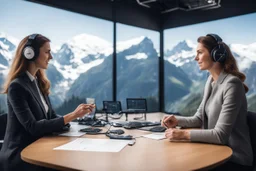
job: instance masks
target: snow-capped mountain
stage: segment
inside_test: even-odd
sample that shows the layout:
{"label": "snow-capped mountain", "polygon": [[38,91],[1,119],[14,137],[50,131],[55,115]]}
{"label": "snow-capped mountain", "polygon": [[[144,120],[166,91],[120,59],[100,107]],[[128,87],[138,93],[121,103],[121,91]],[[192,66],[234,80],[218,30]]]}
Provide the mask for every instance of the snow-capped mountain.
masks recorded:
{"label": "snow-capped mountain", "polygon": [[[62,45],[61,48],[54,53],[54,59],[51,63],[56,69],[64,78],[57,81],[53,80],[56,84],[57,89],[51,92],[58,92],[59,99],[65,99],[66,93],[75,81],[79,78],[81,74],[85,73],[92,68],[102,64],[106,58],[111,57],[113,52],[113,48],[111,43],[98,37],[86,34],[82,34],[76,36]],[[126,58],[127,60],[136,59],[145,59],[152,54],[153,44],[149,38],[142,36],[143,37],[135,38],[130,40],[117,43],[117,57],[120,53],[124,53],[127,55]],[[129,48],[131,53],[126,53]],[[144,46],[149,45],[150,47]],[[71,90],[71,95],[73,92]]]}
{"label": "snow-capped mountain", "polygon": [[11,50],[15,50],[13,49],[18,45],[19,41],[16,37],[15,39],[14,37],[7,34],[1,32],[0,34],[0,38],[2,39],[5,44],[9,46],[8,50],[13,51]]}
{"label": "snow-capped mountain", "polygon": [[[157,111],[157,106],[158,100],[153,98],[158,96],[158,71],[157,67],[158,61],[158,55],[151,40],[145,36],[134,40],[140,40],[138,41],[130,41],[126,44],[123,42],[121,43],[122,47],[128,47],[127,49],[123,48],[120,48],[117,54],[117,72],[118,74],[117,78],[118,82],[117,89],[117,98],[125,105],[125,101],[124,97],[138,97],[138,95],[145,97],[152,97],[151,101],[154,101],[153,105],[149,106],[149,110],[153,111]],[[112,88],[112,66],[112,58],[105,58],[101,64],[80,75],[71,86],[67,93],[67,99],[73,98],[71,96],[86,97],[95,97],[97,104],[101,104],[103,100],[111,100],[112,96],[111,92]],[[189,93],[189,86],[191,85],[191,81],[183,71],[172,64],[166,62],[167,73],[166,75],[167,79],[165,86],[175,91],[175,95],[168,96],[166,100],[173,101]]]}
{"label": "snow-capped mountain", "polygon": [[104,50],[111,48],[112,46],[113,45],[109,42],[96,36],[91,35],[87,34],[81,34],[74,37],[66,43],[71,47],[71,48],[76,57],[76,58],[80,59],[86,56],[91,55],[95,55],[97,59],[99,56],[97,55],[102,54],[102,52],[106,57],[107,56],[111,54],[113,52],[111,51],[108,53],[104,53],[103,52],[107,52]]}
{"label": "snow-capped mountain", "polygon": [[[112,56],[113,50],[112,44],[107,41],[92,35],[85,34],[81,34],[76,36],[62,45],[61,48],[54,53],[54,59],[52,63],[60,73],[62,73],[63,77],[70,82],[69,85],[73,83],[73,81],[77,79],[80,74],[84,73],[91,68],[101,64],[106,57]],[[143,36],[138,38],[137,38],[126,41],[120,42],[117,43],[117,54],[139,44],[143,41],[149,41],[149,39]],[[134,54],[131,56],[127,56],[127,59],[136,59],[134,58],[142,59],[146,59],[148,54],[144,53],[138,53],[139,54]],[[150,41],[152,45],[154,44]]]}
{"label": "snow-capped mountain", "polygon": [[0,85],[2,85],[2,84],[7,73],[8,73],[9,65],[13,57],[14,51],[16,47],[18,42],[17,39],[14,38],[3,33],[0,33]]}
{"label": "snow-capped mountain", "polygon": [[[95,36],[84,34],[76,36],[64,43],[58,48],[52,46],[52,50],[53,60],[51,60],[46,72],[51,83],[51,90],[52,94],[51,99],[53,104],[56,106],[60,105],[66,98],[70,98],[73,94],[83,98],[87,96],[93,97],[96,93],[99,101],[105,100],[109,96],[104,94],[104,88],[102,84],[111,84],[112,71],[110,66],[112,65],[112,54],[113,51],[112,44]],[[131,73],[130,68],[138,63],[142,65],[147,65],[144,59],[152,59],[156,60],[154,63],[158,62],[157,54],[150,39],[143,36],[144,37],[135,38],[130,40],[119,42],[117,44],[117,54],[120,72],[125,73],[120,79],[125,81],[127,76]],[[12,58],[5,57],[13,55],[13,50],[17,47],[13,44],[13,49],[7,48],[12,46],[1,43],[2,47],[8,55],[5,53],[3,59],[10,59]],[[7,70],[10,63],[10,60],[0,61],[0,65],[3,65]],[[132,72],[135,74],[140,71],[139,67]],[[156,88],[154,88],[151,94],[157,94]],[[4,42],[11,42],[5,36]],[[157,78],[152,78],[151,81],[157,82]],[[156,68],[155,70],[154,77],[158,75]],[[87,93],[81,94],[82,90],[88,91]],[[87,75],[90,79],[86,79],[83,75]],[[100,91],[94,89],[99,86]],[[82,80],[85,84],[80,84]],[[74,88],[78,85],[78,89]],[[103,70],[98,68],[104,68]]]}
{"label": "snow-capped mountain", "polygon": [[180,42],[170,50],[167,50],[165,54],[165,59],[169,61],[171,63],[177,66],[181,66],[185,64],[186,63],[190,62],[195,59],[194,58],[196,51],[196,44],[195,44],[190,40],[185,40],[181,42]]}
{"label": "snow-capped mountain", "polygon": [[[124,51],[133,47],[133,46],[135,47],[139,45],[139,44],[143,44],[143,41],[153,45],[152,41],[146,37],[145,36],[141,36],[141,37],[131,39],[127,41],[122,41],[117,43],[117,53],[120,53]],[[138,52],[137,50],[138,53],[131,54],[126,56],[125,58],[128,60],[135,59],[147,59],[149,54],[146,52],[148,51],[144,52]]]}
{"label": "snow-capped mountain", "polygon": [[108,57],[113,51],[112,44],[98,37],[92,35],[86,34],[81,34],[74,37],[61,45],[60,49],[55,48],[55,52],[53,53],[54,59],[50,62],[53,73],[57,73],[60,75],[59,80],[54,79],[55,85],[54,88],[57,87],[51,92],[56,92],[58,99],[65,99],[67,90],[81,74],[86,72],[90,69],[96,66],[101,64],[107,56]]}
{"label": "snow-capped mountain", "polygon": [[141,37],[134,38],[129,40],[124,41],[120,41],[117,43],[117,47],[116,50],[117,48],[117,53],[121,52],[128,49],[133,46],[135,46],[139,44],[146,38],[145,36],[141,36]]}
{"label": "snow-capped mountain", "polygon": [[17,45],[17,39],[14,38],[3,33],[0,33],[0,70],[6,70],[8,68],[9,64],[9,63],[12,59],[13,53]]}
{"label": "snow-capped mountain", "polygon": [[69,79],[73,81],[78,78],[80,74],[85,72],[92,67],[96,66],[102,63],[104,59],[105,58],[111,54],[112,54],[113,50],[108,50],[111,49],[112,44],[102,39],[92,35],[85,34],[81,34],[76,36],[62,45],[60,49],[54,54],[55,59],[56,59],[53,63],[56,67],[59,72],[61,72],[65,79]]}
{"label": "snow-capped mountain", "polygon": [[[9,65],[12,59],[12,57],[14,53],[14,51],[18,43],[17,39],[3,33],[0,33],[0,82],[1,88],[9,69]],[[5,95],[1,95],[0,98],[0,112],[6,111],[7,109],[6,101],[6,97]]]}
{"label": "snow-capped mountain", "polygon": [[194,59],[196,54],[196,50],[197,44],[193,42],[190,40],[185,40],[180,42],[170,50],[165,51],[165,55],[164,59],[175,65],[176,67],[180,67],[191,79],[196,81],[200,81],[206,78],[207,74],[206,72],[202,72],[199,68],[196,61]]}

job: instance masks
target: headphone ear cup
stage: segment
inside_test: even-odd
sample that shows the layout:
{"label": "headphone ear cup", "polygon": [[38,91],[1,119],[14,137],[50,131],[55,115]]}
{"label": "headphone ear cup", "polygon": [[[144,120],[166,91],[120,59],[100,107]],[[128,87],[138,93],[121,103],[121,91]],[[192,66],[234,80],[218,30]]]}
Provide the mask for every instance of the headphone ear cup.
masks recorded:
{"label": "headphone ear cup", "polygon": [[222,46],[224,45],[220,45],[216,47],[211,51],[211,55],[214,62],[217,62],[224,63],[226,59],[227,55],[227,53],[224,47]]}
{"label": "headphone ear cup", "polygon": [[32,61],[36,60],[36,59],[39,55],[39,49],[37,48],[35,48],[31,46],[26,46],[23,51],[23,55],[27,60]]}
{"label": "headphone ear cup", "polygon": [[26,46],[23,51],[23,55],[26,59],[30,60],[34,60],[33,59],[35,56],[35,51],[33,47],[31,46]]}

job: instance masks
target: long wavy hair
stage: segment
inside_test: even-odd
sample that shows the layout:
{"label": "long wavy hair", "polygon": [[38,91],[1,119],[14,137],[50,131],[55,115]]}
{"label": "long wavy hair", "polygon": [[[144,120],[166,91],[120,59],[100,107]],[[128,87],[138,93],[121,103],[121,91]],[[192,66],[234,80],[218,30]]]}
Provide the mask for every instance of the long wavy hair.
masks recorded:
{"label": "long wavy hair", "polygon": [[[6,78],[5,82],[3,86],[3,90],[2,92],[3,94],[7,94],[10,83],[16,78],[20,76],[20,75],[28,70],[29,65],[31,62],[26,59],[25,58],[22,53],[23,50],[25,45],[28,40],[29,36],[26,36],[19,44],[16,50],[16,52],[12,63],[10,67],[9,72]],[[36,71],[36,76],[38,80],[39,86],[40,89],[42,93],[48,95],[50,92],[50,82],[47,77],[44,70],[42,69],[38,69],[37,73]],[[39,47],[41,48],[46,42],[50,42],[50,40],[44,36],[38,34],[35,40]]]}
{"label": "long wavy hair", "polygon": [[[235,59],[229,47],[223,42],[222,43],[226,50],[228,55],[224,63],[221,63],[225,72],[228,73],[229,73],[239,78],[243,83],[245,90],[246,94],[249,90],[249,89],[246,84],[245,86],[244,80],[245,82],[246,77],[243,73],[239,71],[236,60]],[[216,47],[218,45],[215,39],[210,36],[202,36],[198,38],[197,42],[203,44],[203,45],[211,54],[212,49]]]}

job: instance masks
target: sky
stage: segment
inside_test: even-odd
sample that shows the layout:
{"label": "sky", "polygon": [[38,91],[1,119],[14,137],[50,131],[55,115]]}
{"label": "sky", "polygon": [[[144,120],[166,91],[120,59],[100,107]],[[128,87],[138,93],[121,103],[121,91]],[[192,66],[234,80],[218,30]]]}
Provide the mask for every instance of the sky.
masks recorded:
{"label": "sky", "polygon": [[[59,46],[77,35],[84,33],[95,35],[111,43],[113,42],[113,23],[109,21],[72,12],[51,7],[35,3],[19,0],[0,0],[0,22],[1,20],[0,32],[3,32],[20,40],[27,35],[34,33],[40,33],[51,39],[52,45]],[[223,41],[228,44],[234,43],[247,44],[256,42],[255,30],[256,26],[256,13],[241,16],[207,22],[199,24],[168,29],[164,31],[164,49],[170,49],[182,40],[189,39],[196,43],[197,38],[202,35],[206,35],[208,33],[215,33],[222,37]],[[117,41],[123,41],[142,36],[147,36],[152,40],[156,49],[159,50],[159,32],[121,24],[117,24]]]}
{"label": "sky", "polygon": [[[1,23],[0,32],[3,32],[20,40],[24,37],[30,34],[34,33],[38,33],[42,34],[51,39],[52,44],[54,44],[58,46],[75,36],[84,33],[91,34],[99,37],[112,43],[113,41],[113,22],[68,11],[35,3],[19,0],[0,0],[0,19]],[[151,38],[154,43],[155,47],[159,47],[159,32],[144,29],[130,26],[122,24],[117,24],[117,41],[123,41],[142,36],[142,35]]]}
{"label": "sky", "polygon": [[30,34],[34,33],[38,33],[42,34],[51,39],[52,44],[60,45],[75,36],[84,33],[91,34],[102,38],[110,42],[113,42],[113,26],[112,22],[76,13],[47,6],[31,2],[24,1],[20,0],[0,0],[0,22],[1,20],[0,32],[3,32],[11,36],[21,39]]}

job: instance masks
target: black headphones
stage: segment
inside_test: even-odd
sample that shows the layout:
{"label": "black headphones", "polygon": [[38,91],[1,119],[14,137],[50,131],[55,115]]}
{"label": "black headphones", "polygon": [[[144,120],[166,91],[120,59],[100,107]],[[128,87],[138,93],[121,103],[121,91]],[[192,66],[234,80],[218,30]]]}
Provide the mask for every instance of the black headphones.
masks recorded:
{"label": "black headphones", "polygon": [[33,34],[31,35],[30,35],[23,49],[22,53],[25,58],[30,61],[33,61],[34,60],[39,56],[40,48],[37,44],[35,40],[36,40],[36,37],[40,34]]}
{"label": "black headphones", "polygon": [[214,62],[224,63],[227,57],[228,57],[227,50],[225,48],[224,44],[222,43],[222,39],[216,34],[209,34],[205,35],[208,36],[212,37],[217,43],[217,46],[213,48],[211,52],[211,56]]}

